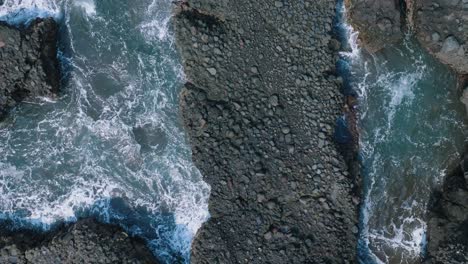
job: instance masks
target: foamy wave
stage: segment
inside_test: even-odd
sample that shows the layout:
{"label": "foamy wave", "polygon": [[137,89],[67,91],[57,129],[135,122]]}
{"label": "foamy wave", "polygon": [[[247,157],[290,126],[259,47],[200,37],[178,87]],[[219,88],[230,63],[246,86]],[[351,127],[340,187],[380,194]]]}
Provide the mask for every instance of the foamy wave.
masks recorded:
{"label": "foamy wave", "polygon": [[[180,125],[178,109],[178,90],[182,83],[183,73],[173,46],[173,37],[168,28],[171,14],[171,1],[149,1],[146,7],[142,1],[127,7],[136,9],[125,14],[130,16],[144,9],[144,15],[139,15],[127,20],[119,20],[118,14],[100,14],[98,8],[107,8],[104,2],[95,2],[91,0],[69,1],[6,0],[4,8],[0,8],[0,16],[11,23],[23,23],[39,14],[63,17],[73,56],[61,54],[71,68],[69,84],[64,90],[62,97],[54,101],[43,100],[43,105],[23,104],[12,113],[12,118],[0,126],[0,176],[1,218],[48,228],[59,220],[72,221],[82,214],[94,214],[107,221],[114,221],[150,240],[157,254],[167,256],[175,252],[184,256],[188,260],[191,240],[201,225],[208,217],[208,199],[210,188],[202,179],[200,172],[193,165],[183,129]],[[126,226],[126,216],[111,204],[116,199],[123,202],[120,206],[132,208],[130,224]],[[113,35],[109,35],[108,23],[114,23]],[[135,219],[146,219],[144,223],[134,224]],[[141,211],[148,215],[141,216]]]}
{"label": "foamy wave", "polygon": [[94,0],[75,0],[73,3],[77,6],[83,8],[86,14],[92,16],[92,15],[96,15],[96,8]]}
{"label": "foamy wave", "polygon": [[3,5],[0,8],[0,20],[8,21],[9,23],[18,25],[27,22],[36,17],[54,17],[58,18],[60,15],[60,1],[54,0],[5,0]]}

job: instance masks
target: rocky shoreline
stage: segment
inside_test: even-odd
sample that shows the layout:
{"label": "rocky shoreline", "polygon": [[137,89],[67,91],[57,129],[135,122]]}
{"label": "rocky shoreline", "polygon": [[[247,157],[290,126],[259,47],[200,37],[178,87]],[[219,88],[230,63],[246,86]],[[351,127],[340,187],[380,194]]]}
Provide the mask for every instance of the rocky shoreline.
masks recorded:
{"label": "rocky shoreline", "polygon": [[[343,83],[335,68],[340,45],[333,35],[336,1],[272,1],[268,4],[245,0],[186,0],[176,1],[175,20],[176,39],[187,79],[181,95],[181,115],[192,145],[193,159],[212,189],[209,204],[211,217],[198,232],[192,246],[191,263],[356,263],[360,194],[355,142],[336,142],[335,129],[340,116],[352,121],[348,128],[353,132],[354,100],[340,93]],[[465,87],[468,73],[468,40],[465,19],[468,8],[466,0],[454,1],[452,6],[445,1],[361,1],[354,5],[352,0],[347,0],[352,21],[362,33],[362,39],[369,51],[377,51],[385,45],[403,39],[405,28],[412,27],[418,39],[433,55],[460,73],[461,87]],[[129,236],[121,228],[85,219],[73,224],[63,225],[46,234],[29,231],[9,232],[4,227],[0,239],[0,263],[49,263],[53,262],[98,263],[158,263],[143,241]],[[58,27],[52,19],[36,19],[28,28],[17,29],[0,22],[0,58],[3,62],[0,69],[0,119],[21,100],[37,100],[41,97],[53,98],[60,87],[60,67],[56,56]],[[468,188],[467,157],[446,179],[442,189],[434,192],[429,213],[427,263],[466,263],[468,245],[466,225]]]}
{"label": "rocky shoreline", "polygon": [[180,1],[175,20],[176,38],[187,80],[181,99],[182,115],[192,146],[194,162],[212,188],[209,204],[211,217],[198,232],[192,247],[191,263],[355,263],[356,255],[359,196],[354,194],[356,180],[350,175],[345,160],[334,143],[333,134],[337,118],[343,114],[344,97],[340,92],[342,81],[336,74],[335,65],[337,58],[336,41],[331,36],[335,14],[336,1],[273,1],[269,4],[246,0],[232,1],[192,0]]}

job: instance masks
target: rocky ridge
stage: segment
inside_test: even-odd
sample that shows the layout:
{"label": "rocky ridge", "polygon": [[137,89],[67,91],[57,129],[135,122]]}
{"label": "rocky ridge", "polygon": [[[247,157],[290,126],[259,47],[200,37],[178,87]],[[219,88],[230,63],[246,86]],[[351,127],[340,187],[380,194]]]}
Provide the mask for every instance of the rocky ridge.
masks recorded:
{"label": "rocky ridge", "polygon": [[193,243],[191,263],[355,263],[356,255],[359,194],[353,195],[358,179],[350,175],[345,161],[335,145],[333,138],[335,123],[343,111],[344,99],[340,91],[342,81],[335,72],[337,42],[331,35],[335,13],[335,1],[329,0],[311,1],[273,1],[267,4],[261,1],[192,0],[178,1],[175,22],[177,44],[183,61],[187,82],[181,96],[181,110],[185,126],[191,140],[194,162],[212,188],[209,204],[211,217],[200,229]]}

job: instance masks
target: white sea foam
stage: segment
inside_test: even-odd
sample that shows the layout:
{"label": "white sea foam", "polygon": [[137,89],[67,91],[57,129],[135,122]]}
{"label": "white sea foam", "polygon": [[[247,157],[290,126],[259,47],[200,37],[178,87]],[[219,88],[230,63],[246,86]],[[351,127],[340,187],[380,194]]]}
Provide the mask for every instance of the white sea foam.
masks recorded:
{"label": "white sea foam", "polygon": [[[24,105],[11,114],[16,122],[4,122],[0,128],[0,149],[2,153],[0,160],[0,218],[13,218],[21,222],[48,228],[58,220],[74,221],[79,212],[92,211],[108,221],[118,219],[125,227],[125,218],[117,214],[113,216],[109,199],[122,196],[134,209],[144,207],[154,218],[154,223],[146,223],[154,228],[154,236],[149,238],[157,254],[167,254],[168,247],[188,258],[191,240],[201,225],[208,217],[207,203],[210,189],[191,161],[190,148],[184,138],[185,134],[179,124],[177,90],[184,78],[181,65],[176,61],[172,35],[168,29],[171,13],[171,2],[167,0],[155,0],[148,4],[144,16],[134,18],[142,20],[132,27],[139,29],[148,47],[157,47],[160,51],[153,53],[130,50],[124,36],[111,40],[107,36],[107,19],[96,10],[95,2],[90,0],[68,1],[7,0],[0,10],[0,18],[12,23],[26,23],[30,17],[51,15],[63,18],[67,30],[73,57],[65,58],[72,69],[68,86],[64,88],[65,94],[55,101],[43,99],[43,106]],[[161,146],[149,146],[154,151],[142,152],[143,147],[136,139],[133,129],[147,124],[158,130],[149,133],[161,133]],[[173,213],[174,228],[158,226],[165,224],[157,221],[161,212]],[[76,22],[70,13],[77,11],[76,6],[84,10],[83,14],[94,18]],[[108,95],[103,93],[101,83],[95,84],[98,77],[113,86]],[[86,23],[86,31],[76,30],[74,23]],[[132,231],[142,233],[144,228],[133,225],[128,227]],[[119,54],[111,51],[110,43],[119,48]],[[92,58],[87,52],[97,50]],[[129,61],[136,61],[136,65],[128,66]],[[120,34],[130,34],[128,28]],[[30,115],[34,112],[40,112],[40,115]]]}
{"label": "white sea foam", "polygon": [[96,8],[94,0],[75,0],[73,3],[77,6],[78,6],[84,9],[86,13],[86,14],[91,16],[96,14]]}
{"label": "white sea foam", "polygon": [[347,40],[349,51],[346,51],[340,52],[340,56],[344,56],[353,61],[356,61],[360,59],[361,55],[361,49],[359,45],[359,32],[354,29],[348,22],[347,10],[345,4],[342,4],[340,8],[341,8],[340,13],[341,13],[343,17],[343,21],[341,25],[339,26],[344,29]]}
{"label": "white sea foam", "polygon": [[169,25],[171,18],[171,8],[166,6],[173,4],[169,1],[165,0],[152,0],[152,3],[148,6],[145,18],[149,18],[143,22],[139,27],[142,32],[146,37],[151,38],[156,38],[160,40],[160,41],[169,39],[172,40],[172,37],[169,32]]}
{"label": "white sea foam", "polygon": [[5,0],[4,3],[0,8],[0,20],[6,20],[13,24],[20,24],[28,21],[33,18],[38,17],[48,17],[50,16],[58,18],[60,14],[60,6],[59,1],[55,0]]}

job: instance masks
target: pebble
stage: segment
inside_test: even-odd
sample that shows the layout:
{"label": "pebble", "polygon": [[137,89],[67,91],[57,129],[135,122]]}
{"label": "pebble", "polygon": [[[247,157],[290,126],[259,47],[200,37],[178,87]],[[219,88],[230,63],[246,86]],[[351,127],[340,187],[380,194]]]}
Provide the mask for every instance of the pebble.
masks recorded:
{"label": "pebble", "polygon": [[214,68],[207,68],[207,70],[211,75],[215,76],[217,74],[217,70]]}

